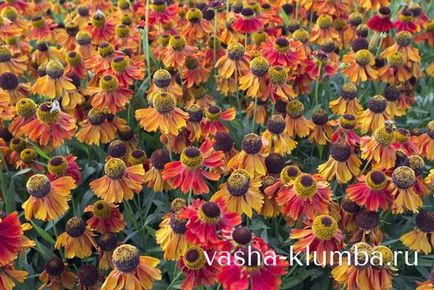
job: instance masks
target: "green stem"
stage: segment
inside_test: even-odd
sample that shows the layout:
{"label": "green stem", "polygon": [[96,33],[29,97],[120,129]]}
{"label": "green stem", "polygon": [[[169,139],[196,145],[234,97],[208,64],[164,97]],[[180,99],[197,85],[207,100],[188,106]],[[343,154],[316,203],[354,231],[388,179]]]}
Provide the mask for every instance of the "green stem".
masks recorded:
{"label": "green stem", "polygon": [[255,96],[254,103],[254,109],[253,114],[252,127],[251,131],[254,132],[256,122],[257,106],[257,96]]}
{"label": "green stem", "polygon": [[191,203],[192,195],[192,189],[190,189],[188,195],[188,200],[187,198],[188,207]]}
{"label": "green stem", "polygon": [[173,285],[178,279],[181,275],[182,273],[182,271],[179,271],[177,275],[175,277],[171,282],[167,288],[167,290],[171,289]]}
{"label": "green stem", "polygon": [[299,8],[299,0],[296,0],[295,16],[295,18],[296,22],[298,20]]}

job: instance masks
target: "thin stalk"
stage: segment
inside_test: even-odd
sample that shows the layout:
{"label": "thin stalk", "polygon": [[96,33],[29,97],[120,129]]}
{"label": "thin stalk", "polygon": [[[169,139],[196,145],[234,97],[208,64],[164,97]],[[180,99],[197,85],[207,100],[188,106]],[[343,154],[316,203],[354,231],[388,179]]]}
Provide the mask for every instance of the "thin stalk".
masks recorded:
{"label": "thin stalk", "polygon": [[188,200],[187,198],[188,207],[191,203],[192,195],[192,189],[190,189],[188,195]]}
{"label": "thin stalk", "polygon": [[295,18],[296,22],[298,20],[299,8],[299,0],[296,0],[295,16]]}
{"label": "thin stalk", "polygon": [[182,271],[179,271],[178,273],[173,280],[172,280],[167,289],[168,289],[168,290],[172,288],[173,285],[178,279],[181,275],[182,273]]}
{"label": "thin stalk", "polygon": [[256,122],[257,106],[257,96],[255,96],[254,103],[254,109],[253,114],[252,127],[251,131],[254,132]]}

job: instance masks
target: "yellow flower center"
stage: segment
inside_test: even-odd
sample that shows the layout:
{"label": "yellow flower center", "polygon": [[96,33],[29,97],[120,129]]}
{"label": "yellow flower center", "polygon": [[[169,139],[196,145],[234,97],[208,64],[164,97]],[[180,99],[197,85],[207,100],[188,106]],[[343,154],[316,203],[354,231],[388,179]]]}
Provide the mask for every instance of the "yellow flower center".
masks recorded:
{"label": "yellow flower center", "polygon": [[304,198],[304,199],[308,199],[312,197],[316,194],[318,188],[317,181],[309,174],[301,174],[296,177],[294,182],[295,190],[298,196]]}
{"label": "yellow flower center", "polygon": [[124,38],[128,38],[130,35],[130,30],[128,26],[124,24],[119,24],[116,28],[115,32],[117,37]]}
{"label": "yellow flower center", "polygon": [[193,169],[200,167],[202,165],[203,159],[202,152],[201,154],[200,150],[194,147],[188,147],[182,151],[180,159],[181,163],[186,167]]}
{"label": "yellow flower center", "polygon": [[244,55],[245,51],[244,46],[237,42],[233,42],[229,44],[227,48],[227,54],[230,59],[236,61],[240,60]]}
{"label": "yellow flower center", "polygon": [[186,201],[184,199],[180,198],[175,198],[171,203],[171,208],[173,212],[177,212],[182,209],[183,209],[186,204]]}
{"label": "yellow flower center", "polygon": [[385,146],[392,144],[395,140],[395,135],[393,129],[392,129],[388,127],[381,127],[375,131],[374,136],[375,139],[380,145]]}
{"label": "yellow flower center", "polygon": [[34,116],[37,110],[37,106],[35,102],[31,99],[27,98],[22,98],[24,99],[21,99],[17,102],[16,107],[17,113],[22,117],[26,119],[30,118],[30,117]]}
{"label": "yellow flower center", "polygon": [[38,16],[32,19],[32,26],[35,28],[41,28],[45,26],[45,22],[43,18],[40,16]]}
{"label": "yellow flower center", "polygon": [[320,29],[327,29],[331,27],[333,22],[333,20],[331,16],[327,15],[320,15],[317,20],[317,25],[318,25]]}
{"label": "yellow flower center", "polygon": [[86,224],[82,218],[77,216],[74,216],[68,220],[65,227],[65,231],[70,237],[77,238],[83,235],[86,229]]}
{"label": "yellow flower center", "polygon": [[355,258],[361,263],[365,263],[366,256],[367,257],[369,257],[372,249],[372,246],[364,242],[360,242],[355,244],[351,247],[351,250],[353,253],[357,253],[357,255]]}
{"label": "yellow flower center", "polygon": [[129,60],[126,58],[122,56],[118,56],[112,60],[111,65],[112,68],[115,72],[120,73],[124,72],[129,66]]}
{"label": "yellow flower center", "polygon": [[304,105],[298,100],[292,100],[287,104],[286,109],[287,114],[293,119],[296,119],[302,116],[304,112]]}
{"label": "yellow flower center", "polygon": [[[386,266],[392,263],[393,261],[393,253],[390,248],[387,247],[383,245],[379,245],[372,248],[371,253],[372,254],[377,257],[381,257],[381,265],[380,264],[380,260],[378,259],[371,259],[374,263],[374,265],[378,266]],[[373,253],[376,252],[376,254]]]}
{"label": "yellow flower center", "polygon": [[356,62],[361,66],[365,66],[369,64],[374,57],[370,51],[366,49],[360,49],[362,50],[358,50],[355,55]]}
{"label": "yellow flower center", "polygon": [[401,143],[405,143],[409,141],[410,136],[410,132],[408,130],[401,128],[400,128],[396,130],[395,129],[394,134],[395,140]]}
{"label": "yellow flower center", "polygon": [[40,105],[36,112],[37,116],[40,120],[48,125],[51,125],[57,123],[60,118],[60,112],[57,110],[53,110],[55,111],[51,112],[52,106],[52,104],[47,102]]}
{"label": "yellow flower center", "polygon": [[407,166],[400,166],[395,169],[392,174],[392,180],[396,186],[400,189],[407,189],[414,185],[416,181],[416,176],[414,170]]}
{"label": "yellow flower center", "polygon": [[165,88],[169,86],[171,82],[171,75],[167,70],[163,69],[160,69],[156,71],[153,76],[153,81],[157,87],[161,88]]}
{"label": "yellow flower center", "polygon": [[287,72],[283,67],[279,66],[273,66],[275,67],[271,67],[268,72],[270,80],[273,84],[277,85],[281,85],[285,83],[288,77],[288,73]]}
{"label": "yellow flower center", "polygon": [[94,108],[92,108],[88,113],[88,119],[90,124],[94,126],[98,126],[102,124],[103,124],[106,119],[106,115],[103,113]]}
{"label": "yellow flower center", "polygon": [[69,36],[74,37],[76,36],[79,31],[79,26],[75,23],[67,23],[65,29]]}
{"label": "yellow flower center", "polygon": [[407,161],[410,168],[412,168],[417,176],[421,175],[423,172],[425,167],[425,163],[423,158],[417,155],[411,155],[413,156],[409,156]]}
{"label": "yellow flower center", "polygon": [[151,9],[156,12],[164,12],[167,6],[166,2],[164,1],[160,1],[156,0],[158,1],[154,1],[152,5],[151,3]]}
{"label": "yellow flower center", "polygon": [[369,188],[373,190],[378,191],[383,190],[385,187],[387,182],[385,174],[381,171],[377,170],[373,170],[369,172],[366,177],[366,183]]}
{"label": "yellow flower center", "polygon": [[117,247],[113,252],[112,257],[113,265],[119,270],[124,273],[129,273],[136,269],[140,263],[140,258],[139,251],[134,245],[125,244]]}
{"label": "yellow flower center", "polygon": [[111,92],[116,91],[119,87],[119,82],[115,76],[111,75],[106,75],[102,77],[99,82],[99,87],[106,92]]}
{"label": "yellow flower center", "polygon": [[[91,37],[89,33],[85,31],[79,31],[76,35],[76,39],[77,43],[81,46],[87,45],[91,43]],[[98,51],[100,51],[100,48],[98,48]],[[101,52],[98,53],[101,55]]]}
{"label": "yellow flower center", "polygon": [[118,158],[110,158],[106,163],[104,167],[104,171],[107,176],[112,179],[119,179],[123,177],[125,173],[126,169],[126,167],[125,162]]}
{"label": "yellow flower center", "polygon": [[407,31],[401,31],[403,32],[399,32],[396,38],[396,41],[400,47],[406,47],[410,45],[412,41],[413,37],[411,33]]}
{"label": "yellow flower center", "polygon": [[338,226],[336,220],[332,217],[328,215],[320,215],[316,217],[315,218],[312,224],[312,230],[314,235],[318,238],[322,240],[329,240],[336,236],[338,230]]}
{"label": "yellow flower center", "polygon": [[0,62],[7,62],[11,60],[12,56],[12,55],[9,49],[5,47],[0,47]]}
{"label": "yellow flower center", "polygon": [[16,9],[10,6],[4,7],[1,13],[2,16],[8,19],[12,22],[14,22],[18,17],[18,13]]}
{"label": "yellow flower center", "polygon": [[27,182],[26,185],[27,190],[31,196],[39,198],[41,198],[45,196],[49,193],[51,189],[51,185],[50,181],[47,176],[40,174],[35,174],[30,177]]}
{"label": "yellow flower center", "polygon": [[286,38],[282,37],[278,37],[274,43],[274,48],[281,53],[286,53],[288,51],[289,47],[289,42]]}
{"label": "yellow flower center", "polygon": [[102,12],[98,11],[93,17],[92,20],[92,24],[97,27],[100,28],[104,26],[106,20],[104,14]]}
{"label": "yellow flower center", "polygon": [[98,53],[101,57],[105,57],[112,56],[114,54],[115,50],[113,45],[109,43],[102,43],[98,48]]}
{"label": "yellow flower center", "polygon": [[339,123],[343,128],[348,129],[353,129],[356,125],[356,119],[354,115],[350,114],[343,114],[339,119]]}
{"label": "yellow flower center", "polygon": [[10,143],[9,145],[10,149],[16,152],[19,152],[25,148],[26,143],[25,139],[21,138],[13,138]]}
{"label": "yellow flower center", "polygon": [[434,32],[434,21],[429,21],[426,25],[425,29],[427,30],[425,31],[432,33],[430,32]]}
{"label": "yellow flower center", "polygon": [[57,60],[52,60],[47,63],[45,70],[48,76],[53,79],[57,79],[64,75],[64,68],[61,62]]}
{"label": "yellow flower center", "polygon": [[262,76],[264,76],[267,72],[269,68],[269,64],[267,60],[264,58],[259,56],[250,61],[250,71],[255,75],[259,77]]}
{"label": "yellow flower center", "polygon": [[202,14],[201,10],[200,10],[197,8],[192,8],[188,10],[186,14],[186,19],[191,22],[193,23],[197,23],[201,20],[203,15]]}
{"label": "yellow flower center", "polygon": [[306,43],[309,39],[309,33],[304,29],[300,28],[295,31],[294,30],[293,37],[294,39],[299,41],[303,43]]}
{"label": "yellow flower center", "polygon": [[284,167],[281,172],[280,174],[280,178],[282,182],[286,185],[290,184],[293,181],[301,174],[301,170],[296,166],[292,165],[287,165],[289,166]]}
{"label": "yellow flower center", "polygon": [[108,218],[110,216],[112,209],[109,203],[103,200],[100,200],[93,204],[92,211],[93,213],[97,218],[104,219]]}
{"label": "yellow flower center", "polygon": [[238,197],[242,196],[246,194],[249,188],[250,182],[250,177],[247,171],[243,169],[237,169],[232,173],[228,179],[227,183],[227,187],[229,192],[232,196]]}
{"label": "yellow flower center", "polygon": [[137,149],[131,152],[130,153],[128,157],[129,162],[133,165],[143,164],[147,159],[147,155],[146,155],[145,151],[144,151],[140,149]]}
{"label": "yellow flower center", "polygon": [[427,124],[426,128],[427,134],[431,139],[434,139],[434,120],[432,121],[431,121]]}
{"label": "yellow flower center", "polygon": [[176,106],[176,98],[171,95],[167,93],[159,93],[154,96],[153,101],[153,106],[158,113],[163,114],[171,112]]}
{"label": "yellow flower center", "polygon": [[387,60],[389,64],[393,67],[399,67],[403,65],[404,61],[404,59],[402,53],[398,52],[395,52],[387,57]]}
{"label": "yellow flower center", "polygon": [[176,51],[180,51],[183,50],[186,45],[186,41],[184,37],[180,35],[174,35],[173,37],[172,35],[169,41],[169,46]]}
{"label": "yellow flower center", "polygon": [[29,163],[34,160],[38,157],[38,155],[35,150],[34,150],[31,148],[26,148],[20,152],[20,159],[25,163]]}
{"label": "yellow flower center", "polygon": [[184,265],[189,269],[192,270],[198,270],[204,267],[206,260],[205,254],[203,249],[197,246],[192,246],[187,249],[187,250],[183,258]]}
{"label": "yellow flower center", "polygon": [[220,120],[220,119],[222,112],[220,107],[216,106],[211,106],[205,110],[205,116],[208,120],[212,121],[216,121]]}
{"label": "yellow flower center", "polygon": [[267,37],[268,37],[266,33],[262,31],[258,32],[253,33],[252,38],[253,42],[257,45],[259,45],[264,42],[266,41]]}
{"label": "yellow flower center", "polygon": [[62,156],[57,156],[52,158],[51,158],[48,163],[48,170],[51,174],[60,175],[65,173],[67,169],[67,163],[66,159]]}
{"label": "yellow flower center", "polygon": [[82,55],[77,51],[72,51],[67,54],[66,58],[65,58],[67,63],[74,67],[80,65],[82,61]]}

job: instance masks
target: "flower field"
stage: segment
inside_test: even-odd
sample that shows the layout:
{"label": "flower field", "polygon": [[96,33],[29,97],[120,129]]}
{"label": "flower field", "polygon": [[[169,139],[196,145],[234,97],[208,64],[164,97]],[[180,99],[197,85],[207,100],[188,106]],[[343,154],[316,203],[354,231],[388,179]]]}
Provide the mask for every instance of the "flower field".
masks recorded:
{"label": "flower field", "polygon": [[434,2],[429,0],[400,1],[392,0],[116,0],[4,0],[0,5],[0,289],[69,289],[92,290],[186,289],[269,290],[279,289],[434,290]]}

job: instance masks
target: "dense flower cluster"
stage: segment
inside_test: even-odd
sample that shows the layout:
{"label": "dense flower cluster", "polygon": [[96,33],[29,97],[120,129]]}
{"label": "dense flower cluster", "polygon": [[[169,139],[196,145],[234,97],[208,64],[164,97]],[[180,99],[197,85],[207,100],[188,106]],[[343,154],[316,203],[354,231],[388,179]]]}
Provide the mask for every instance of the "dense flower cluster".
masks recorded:
{"label": "dense flower cluster", "polygon": [[[15,0],[0,2],[0,290],[11,290],[17,285],[54,289],[194,289],[201,286],[229,289],[275,290],[291,280],[294,286],[303,282],[305,289],[321,287],[309,273],[295,284],[297,269],[283,258],[291,249],[306,256],[316,250],[328,284],[351,290],[391,289],[400,270],[390,263],[395,245],[429,256],[434,250],[434,166],[434,115],[415,123],[409,117],[428,107],[425,86],[432,96],[434,29],[433,7],[414,1],[368,0],[225,0],[194,1],[156,0],[35,1]],[[357,267],[346,260],[339,265],[331,263],[331,252],[360,249],[367,257],[382,252],[386,263]],[[414,272],[405,276],[420,290],[434,289],[434,273],[425,278]],[[264,262],[271,252],[278,257],[274,265]],[[236,256],[224,257],[222,253],[238,253],[244,262],[240,263]],[[423,276],[432,269],[422,269]]]}

